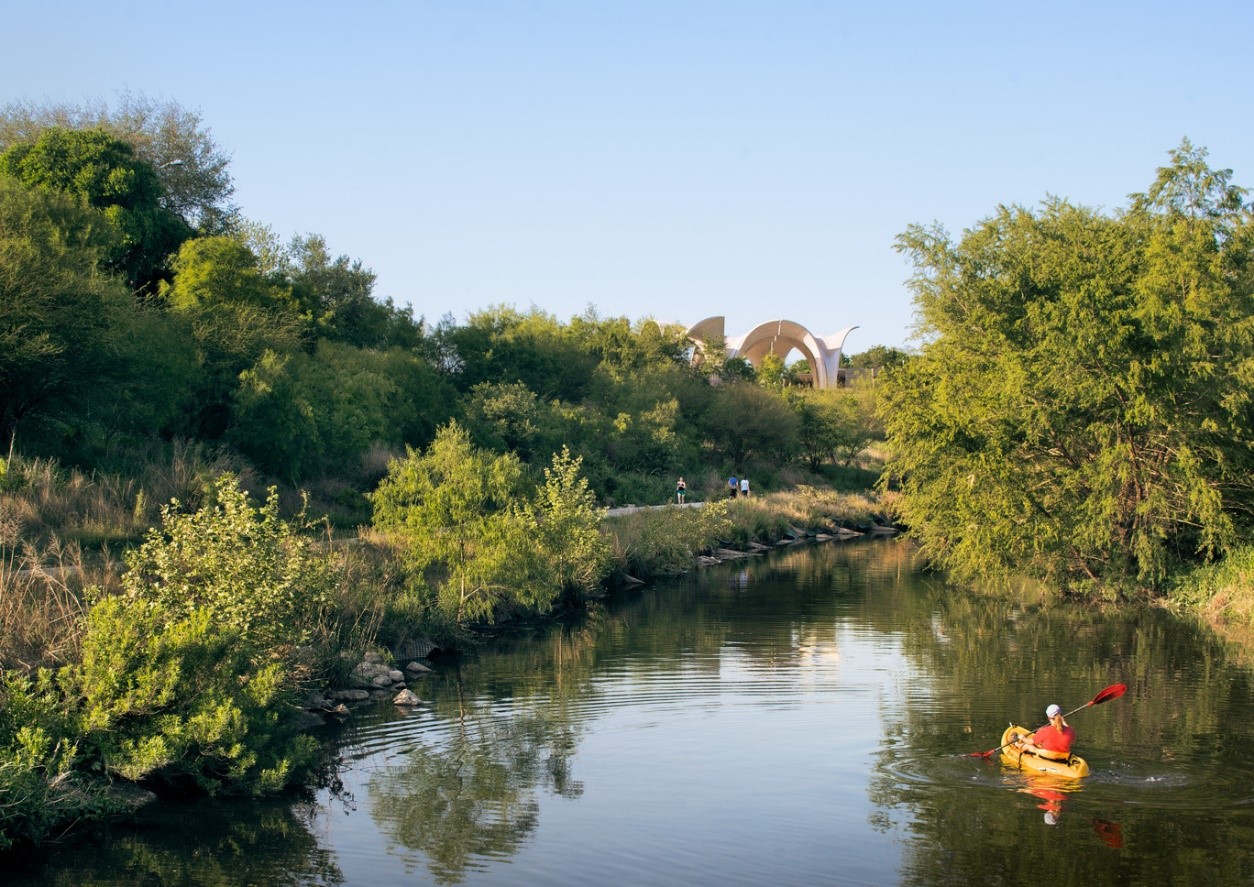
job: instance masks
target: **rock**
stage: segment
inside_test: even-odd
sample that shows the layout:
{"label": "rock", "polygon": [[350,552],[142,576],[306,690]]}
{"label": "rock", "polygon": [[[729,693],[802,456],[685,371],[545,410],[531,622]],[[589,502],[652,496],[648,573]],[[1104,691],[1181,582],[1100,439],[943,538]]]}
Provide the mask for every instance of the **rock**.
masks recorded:
{"label": "rock", "polygon": [[331,700],[342,703],[345,702],[360,702],[369,699],[370,694],[364,689],[343,689],[334,691],[329,694]]}
{"label": "rock", "polygon": [[349,713],[349,709],[342,701],[329,711],[332,715],[341,716],[347,716]]}
{"label": "rock", "polygon": [[322,693],[316,691],[310,693],[307,697],[303,707],[307,710],[312,711],[324,711],[328,709],[332,706],[332,702],[329,697]]}
{"label": "rock", "polygon": [[421,704],[421,700],[411,690],[405,689],[397,694],[393,699],[393,703],[398,706],[415,706]]}
{"label": "rock", "polygon": [[325,718],[312,712],[301,710],[296,710],[291,717],[291,722],[296,729],[302,731],[318,728],[326,725]]}
{"label": "rock", "polygon": [[623,582],[628,585],[644,585],[645,583],[641,580],[628,574],[623,574],[622,579]]}
{"label": "rock", "polygon": [[434,670],[416,661],[411,661],[406,666],[404,670],[417,674],[433,673]]}
{"label": "rock", "polygon": [[744,552],[737,551],[732,549],[720,548],[715,551],[714,555],[721,560],[732,560],[750,556]]}
{"label": "rock", "polygon": [[352,671],[349,678],[350,687],[368,690],[377,687],[403,681],[403,674],[390,666],[380,662],[362,661]]}

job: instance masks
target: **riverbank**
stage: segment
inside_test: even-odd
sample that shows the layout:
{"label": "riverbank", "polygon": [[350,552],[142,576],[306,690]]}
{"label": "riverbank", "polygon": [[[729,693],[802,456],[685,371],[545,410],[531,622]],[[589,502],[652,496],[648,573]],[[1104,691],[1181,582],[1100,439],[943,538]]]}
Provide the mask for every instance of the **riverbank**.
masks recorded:
{"label": "riverbank", "polygon": [[1165,599],[1166,604],[1177,611],[1191,614],[1203,621],[1219,636],[1229,643],[1244,661],[1254,663],[1254,545],[1246,545],[1233,550],[1223,561],[1197,568],[1177,578]]}
{"label": "riverbank", "polygon": [[[0,846],[41,843],[69,827],[129,814],[151,791],[163,793],[269,794],[306,783],[324,765],[308,731],[347,713],[352,701],[382,698],[412,683],[420,697],[424,644],[445,649],[473,642],[473,634],[440,618],[393,548],[364,533],[353,546],[341,544],[302,514],[283,518],[274,494],[259,508],[225,475],[194,511],[164,511],[162,528],[126,554],[89,558],[77,547],[26,544],[16,520],[4,528],[7,554],[0,562],[5,601],[3,649],[6,667],[0,699]],[[790,491],[691,508],[663,507],[604,517],[601,528],[613,555],[601,593],[694,569],[701,563],[830,534],[882,529],[886,511],[877,497],[803,487]],[[521,625],[544,612],[511,614]]]}

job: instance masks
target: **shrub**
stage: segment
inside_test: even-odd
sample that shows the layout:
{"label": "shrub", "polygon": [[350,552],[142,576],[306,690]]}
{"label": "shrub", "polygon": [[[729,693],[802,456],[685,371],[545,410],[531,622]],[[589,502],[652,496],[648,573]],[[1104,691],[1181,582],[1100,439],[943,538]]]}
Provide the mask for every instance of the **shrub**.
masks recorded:
{"label": "shrub", "polygon": [[298,736],[283,716],[291,692],[278,662],[259,664],[237,630],[204,606],[177,615],[160,602],[131,595],[100,600],[89,613],[80,667],[66,672],[81,695],[81,728],[86,745],[98,755],[105,771],[132,781],[149,780],[175,785],[191,782],[210,793],[224,789],[258,794],[279,790],[313,761],[316,748],[311,738]]}
{"label": "shrub", "polygon": [[77,745],[72,740],[70,717],[50,672],[44,670],[31,678],[9,670],[0,677],[0,850],[19,842],[38,843],[66,824],[107,807],[101,791],[84,784],[75,776],[74,768],[78,760]]}
{"label": "shrub", "polygon": [[277,491],[272,487],[262,508],[254,507],[232,474],[224,474],[212,485],[210,500],[199,511],[189,514],[180,513],[177,501],[162,509],[162,528],[151,530],[140,548],[126,557],[130,569],[122,581],[129,595],[161,604],[176,620],[205,608],[220,625],[237,633],[240,642],[260,652],[279,653],[310,641],[331,593],[340,576],[338,564],[330,555],[316,555],[308,538],[299,535],[296,528],[309,528],[302,510],[295,527],[280,518]]}

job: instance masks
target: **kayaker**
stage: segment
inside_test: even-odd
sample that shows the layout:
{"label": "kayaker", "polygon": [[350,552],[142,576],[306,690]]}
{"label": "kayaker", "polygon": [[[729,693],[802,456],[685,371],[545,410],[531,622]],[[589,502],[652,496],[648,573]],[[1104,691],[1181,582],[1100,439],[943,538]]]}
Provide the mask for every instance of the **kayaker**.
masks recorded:
{"label": "kayaker", "polygon": [[1066,723],[1062,710],[1057,704],[1050,704],[1045,711],[1050,723],[1023,737],[1021,748],[1025,751],[1057,760],[1066,760],[1070,755],[1072,746],[1076,738],[1076,730]]}

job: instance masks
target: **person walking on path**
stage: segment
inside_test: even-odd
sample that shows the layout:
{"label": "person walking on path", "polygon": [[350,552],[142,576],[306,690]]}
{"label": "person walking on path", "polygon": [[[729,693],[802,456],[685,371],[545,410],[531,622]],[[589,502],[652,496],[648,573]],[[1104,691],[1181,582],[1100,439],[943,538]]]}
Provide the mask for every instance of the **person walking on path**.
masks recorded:
{"label": "person walking on path", "polygon": [[729,492],[732,499],[736,498],[739,489],[737,477],[733,475],[729,477],[728,484]]}
{"label": "person walking on path", "polygon": [[747,477],[742,477],[739,483],[740,495],[745,498],[749,497],[750,493],[749,481]]}
{"label": "person walking on path", "polygon": [[675,492],[678,504],[683,505],[685,501],[686,491],[686,484],[683,477],[681,475],[677,482]]}

